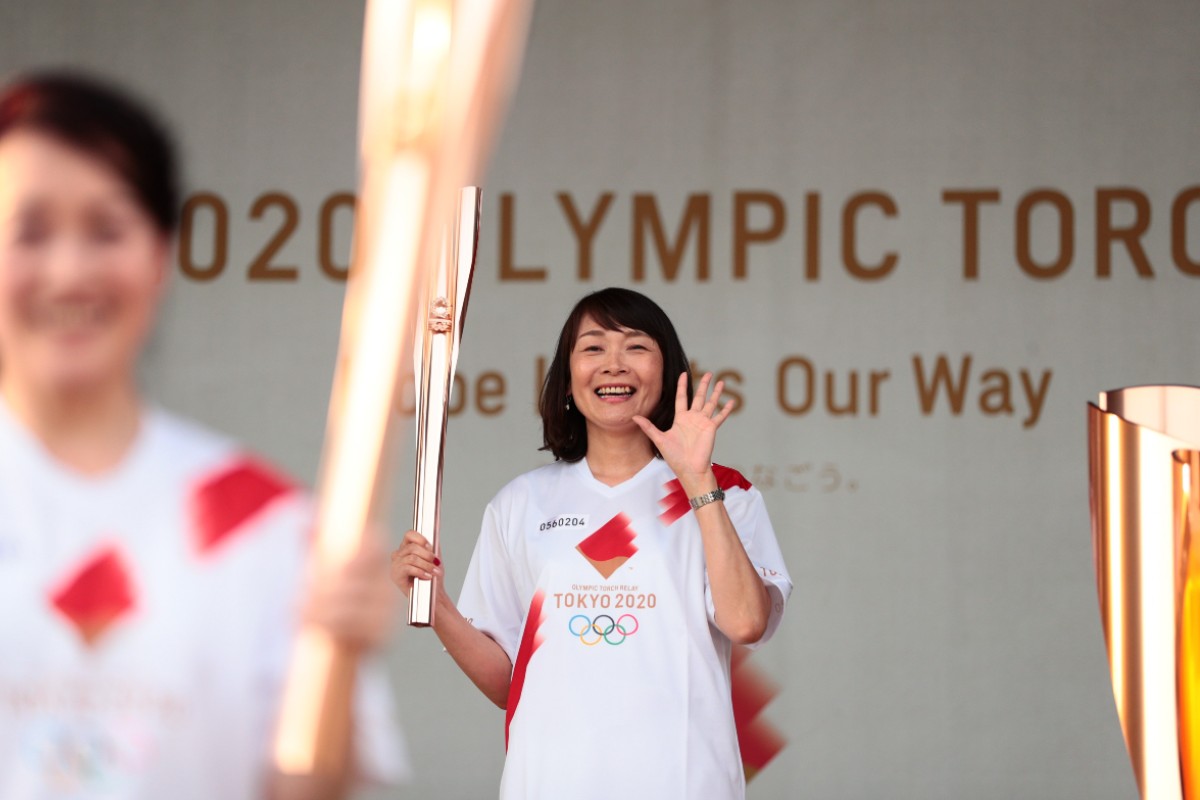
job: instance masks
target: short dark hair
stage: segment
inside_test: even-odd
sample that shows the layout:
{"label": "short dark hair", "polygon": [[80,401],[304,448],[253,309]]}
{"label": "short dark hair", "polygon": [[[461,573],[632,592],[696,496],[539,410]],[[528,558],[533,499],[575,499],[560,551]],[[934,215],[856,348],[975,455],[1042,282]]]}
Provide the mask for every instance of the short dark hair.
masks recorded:
{"label": "short dark hair", "polygon": [[672,323],[663,310],[649,298],[633,290],[612,287],[586,295],[575,305],[562,328],[555,353],[542,387],[539,409],[543,424],[543,450],[550,451],[558,461],[577,462],[587,454],[586,420],[576,408],[565,408],[570,385],[570,358],[583,318],[589,315],[606,330],[633,329],[649,335],[659,345],[663,362],[662,395],[649,420],[661,430],[668,430],[674,422],[676,388],[679,375],[687,371],[687,393],[689,404],[693,396],[693,385],[686,354]]}
{"label": "short dark hair", "polygon": [[48,71],[25,75],[8,84],[0,94],[0,138],[16,130],[31,130],[51,136],[101,161],[113,169],[130,187],[139,203],[162,233],[169,235],[176,229],[179,213],[179,195],[175,147],[165,129],[145,106],[124,92],[93,78],[66,71]]}

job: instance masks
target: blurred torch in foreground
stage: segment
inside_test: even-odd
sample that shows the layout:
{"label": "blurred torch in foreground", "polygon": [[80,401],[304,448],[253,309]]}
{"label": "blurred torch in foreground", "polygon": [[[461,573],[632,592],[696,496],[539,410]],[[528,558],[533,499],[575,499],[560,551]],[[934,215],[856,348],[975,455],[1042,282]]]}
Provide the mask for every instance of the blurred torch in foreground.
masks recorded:
{"label": "blurred torch in foreground", "polygon": [[[477,180],[515,81],[531,7],[530,0],[369,0],[366,7],[360,93],[360,172],[354,244],[317,493],[315,560],[326,569],[344,563],[357,552],[368,524],[381,522],[395,404],[404,355],[411,352],[420,293],[443,256],[447,230],[453,227],[460,188]],[[355,659],[324,631],[312,626],[302,629],[293,653],[274,750],[276,764],[284,773],[340,775],[345,771]]]}

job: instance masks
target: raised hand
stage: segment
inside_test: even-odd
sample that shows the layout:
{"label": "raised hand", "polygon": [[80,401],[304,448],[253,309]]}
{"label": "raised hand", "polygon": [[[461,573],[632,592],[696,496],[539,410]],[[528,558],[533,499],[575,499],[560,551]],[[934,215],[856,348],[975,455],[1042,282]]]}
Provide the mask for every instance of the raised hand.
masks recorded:
{"label": "raised hand", "polygon": [[691,489],[710,475],[711,459],[717,430],[733,411],[734,403],[732,398],[722,406],[718,406],[724,383],[719,381],[713,386],[711,396],[708,391],[713,377],[711,372],[703,374],[690,406],[687,400],[687,373],[681,374],[677,385],[675,415],[672,427],[666,431],[660,431],[644,416],[635,416],[633,420],[651,441],[685,487]]}

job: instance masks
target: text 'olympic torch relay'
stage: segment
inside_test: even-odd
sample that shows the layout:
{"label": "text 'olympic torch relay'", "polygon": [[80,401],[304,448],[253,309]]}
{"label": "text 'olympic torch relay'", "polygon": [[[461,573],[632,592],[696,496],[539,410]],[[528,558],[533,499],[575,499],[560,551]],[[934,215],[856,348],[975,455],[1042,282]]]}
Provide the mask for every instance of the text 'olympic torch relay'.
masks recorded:
{"label": "text 'olympic torch relay'", "polygon": [[1097,585],[1115,701],[1142,800],[1200,800],[1200,388],[1184,386],[1140,386],[1101,393],[1098,404],[1089,406],[1090,498]]}
{"label": "text 'olympic torch relay'", "polygon": [[[454,228],[461,186],[476,183],[515,81],[531,11],[531,0],[370,0],[366,6],[360,93],[360,174],[353,252],[317,491],[315,559],[321,567],[336,567],[354,556],[369,525],[381,523],[390,445],[404,354],[411,352],[421,292],[447,256],[446,232]],[[274,748],[275,764],[286,774],[346,774],[355,659],[320,628],[308,626],[301,631],[292,657]],[[443,295],[460,316],[469,279],[461,286],[464,296]]]}

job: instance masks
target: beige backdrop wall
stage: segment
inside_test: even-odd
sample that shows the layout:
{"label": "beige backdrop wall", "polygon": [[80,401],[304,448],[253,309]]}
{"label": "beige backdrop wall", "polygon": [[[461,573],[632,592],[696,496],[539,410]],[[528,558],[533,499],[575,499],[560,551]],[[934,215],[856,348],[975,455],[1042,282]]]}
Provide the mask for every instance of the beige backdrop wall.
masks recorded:
{"label": "beige backdrop wall", "polygon": [[[751,798],[1129,798],[1136,795],[1112,702],[1094,589],[1085,480],[1084,404],[1101,389],[1146,382],[1200,383],[1194,319],[1200,291],[1199,6],[1192,0],[1139,3],[1106,0],[658,2],[542,0],[535,14],[522,84],[487,182],[480,263],[460,363],[466,391],[449,437],[445,563],[458,586],[485,502],[515,472],[543,463],[533,403],[537,370],[573,300],[611,283],[643,289],[667,307],[699,366],[725,372],[743,404],[718,441],[718,460],[740,468],[763,489],[797,586],[783,629],[752,661],[782,689],[766,713],[789,745],[751,786]],[[309,481],[315,474],[335,344],[351,216],[342,193],[353,191],[360,2],[37,2],[0,8],[0,70],[47,64],[88,65],[132,85],[157,103],[181,133],[192,203],[172,293],[144,367],[147,387],[164,404],[236,435]],[[459,674],[428,633],[404,632],[389,654],[409,732],[418,775],[411,796],[467,798],[492,796],[502,763],[502,717]],[[408,517],[408,452],[397,480],[397,519]],[[587,768],[601,785],[610,765],[602,752]],[[603,713],[603,701],[580,686],[579,701]]]}

